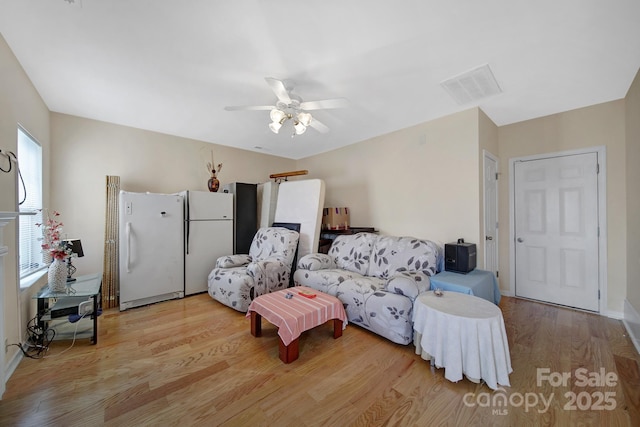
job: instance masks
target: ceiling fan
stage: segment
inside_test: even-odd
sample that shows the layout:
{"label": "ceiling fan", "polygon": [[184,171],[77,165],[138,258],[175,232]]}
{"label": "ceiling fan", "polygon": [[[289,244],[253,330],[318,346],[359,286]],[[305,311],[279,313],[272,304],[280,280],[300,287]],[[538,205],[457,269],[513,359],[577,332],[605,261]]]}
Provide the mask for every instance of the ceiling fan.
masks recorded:
{"label": "ceiling fan", "polygon": [[325,109],[342,108],[348,106],[348,101],[343,98],[328,99],[315,101],[303,102],[301,98],[292,92],[292,87],[285,85],[285,82],[271,77],[264,78],[279,100],[273,105],[251,106],[228,106],[224,109],[228,111],[249,110],[270,110],[270,118],[272,121],[269,125],[270,130],[277,134],[282,126],[286,121],[291,119],[293,124],[293,132],[292,137],[303,134],[309,126],[321,133],[327,133],[329,128],[306,111]]}

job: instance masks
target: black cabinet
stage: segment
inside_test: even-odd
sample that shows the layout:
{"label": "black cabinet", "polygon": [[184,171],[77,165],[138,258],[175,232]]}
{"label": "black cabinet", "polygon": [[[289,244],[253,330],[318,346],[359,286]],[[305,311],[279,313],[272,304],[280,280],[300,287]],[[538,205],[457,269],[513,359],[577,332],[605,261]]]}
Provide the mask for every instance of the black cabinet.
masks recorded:
{"label": "black cabinet", "polygon": [[252,242],[258,227],[257,198],[257,184],[237,183],[233,183],[223,186],[223,192],[234,194],[234,217],[233,222],[234,226],[233,251],[234,254],[248,254]]}

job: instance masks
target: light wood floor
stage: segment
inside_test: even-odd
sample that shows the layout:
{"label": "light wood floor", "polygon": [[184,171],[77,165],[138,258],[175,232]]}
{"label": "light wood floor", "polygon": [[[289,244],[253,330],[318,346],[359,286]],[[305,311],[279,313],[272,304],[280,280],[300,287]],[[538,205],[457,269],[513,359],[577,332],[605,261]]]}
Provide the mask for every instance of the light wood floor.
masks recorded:
{"label": "light wood floor", "polygon": [[[297,426],[390,425],[413,426],[450,425],[559,426],[582,425],[640,425],[640,359],[620,321],[567,309],[504,297],[501,303],[510,346],[512,363],[511,386],[494,393],[486,386],[463,380],[455,384],[443,379],[443,369],[435,369],[415,354],[413,346],[400,346],[351,324],[340,339],[333,340],[331,322],[302,335],[299,360],[285,366],[278,358],[277,329],[263,320],[263,338],[253,338],[249,331],[249,319],[203,294],[122,312],[108,310],[99,319],[99,344],[92,347],[85,338],[59,357],[54,357],[70,345],[69,341],[53,343],[47,359],[23,360],[9,381],[0,408],[0,425],[48,426],[231,425]],[[614,386],[577,386],[576,369],[583,367],[589,372],[601,372],[618,376]],[[570,373],[571,379],[566,386],[552,387],[547,381],[537,385],[537,368],[550,368],[550,372]],[[534,406],[533,395],[552,401],[546,412],[541,401]],[[564,408],[571,403],[566,393],[576,394],[576,411]],[[498,394],[508,397],[506,407],[491,401]],[[579,410],[597,407],[598,403],[613,410]]]}

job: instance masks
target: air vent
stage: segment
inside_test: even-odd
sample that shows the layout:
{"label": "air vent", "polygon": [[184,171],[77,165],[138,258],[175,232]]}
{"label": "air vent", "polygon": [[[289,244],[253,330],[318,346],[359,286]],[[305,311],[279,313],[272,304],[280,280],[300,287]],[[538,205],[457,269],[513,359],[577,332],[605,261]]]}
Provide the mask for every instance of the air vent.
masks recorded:
{"label": "air vent", "polygon": [[441,82],[441,86],[455,99],[458,104],[464,104],[480,100],[503,92],[498,85],[488,64],[485,64]]}

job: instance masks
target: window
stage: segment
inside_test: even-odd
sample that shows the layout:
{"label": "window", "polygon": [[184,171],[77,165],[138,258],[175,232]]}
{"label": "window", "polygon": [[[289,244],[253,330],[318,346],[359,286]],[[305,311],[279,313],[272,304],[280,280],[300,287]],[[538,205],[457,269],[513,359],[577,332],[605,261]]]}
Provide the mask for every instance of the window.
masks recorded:
{"label": "window", "polygon": [[20,171],[18,196],[19,200],[19,246],[19,274],[21,279],[30,274],[45,267],[41,248],[42,230],[36,224],[42,222],[42,147],[24,130],[18,127],[18,159]]}

